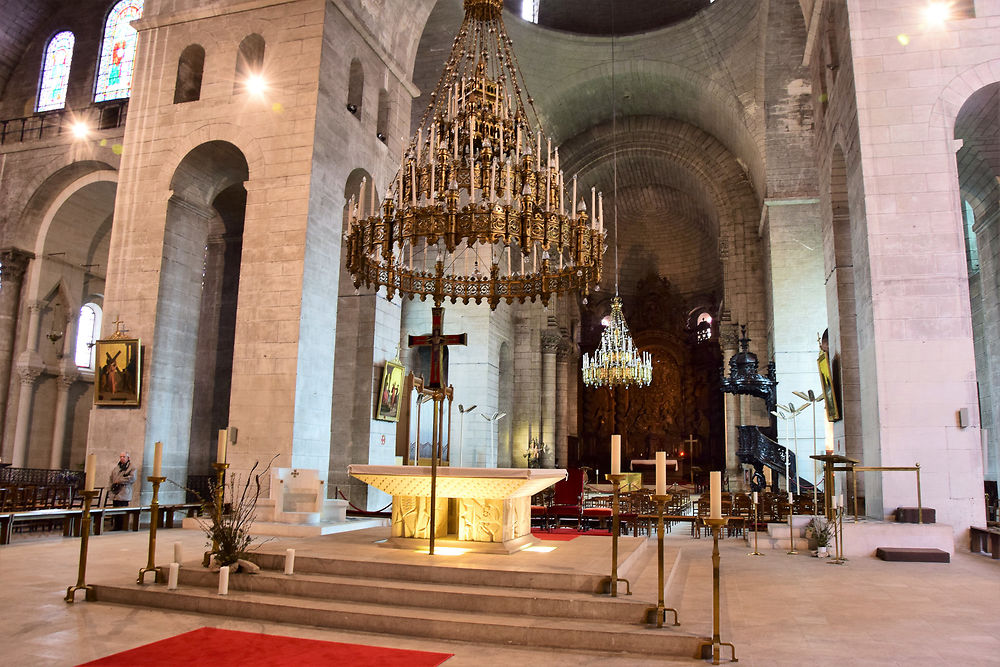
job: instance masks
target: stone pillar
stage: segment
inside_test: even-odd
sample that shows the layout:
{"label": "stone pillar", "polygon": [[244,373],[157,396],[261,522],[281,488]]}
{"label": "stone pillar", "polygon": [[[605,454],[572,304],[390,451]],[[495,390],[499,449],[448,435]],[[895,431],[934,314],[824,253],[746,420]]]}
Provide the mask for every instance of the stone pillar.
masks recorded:
{"label": "stone pillar", "polygon": [[[738,484],[742,484],[742,477],[739,460],[737,454],[739,443],[737,427],[741,424],[740,401],[740,396],[729,393],[723,393],[725,429],[725,467],[730,479],[738,479]],[[729,362],[738,349],[738,328],[732,324],[720,326],[719,338],[722,349],[723,365],[724,372],[728,374]],[[731,480],[729,488],[734,488]]]}
{"label": "stone pillar", "polygon": [[547,468],[554,467],[556,441],[555,432],[557,393],[557,385],[556,354],[559,348],[561,340],[557,329],[551,327],[542,332],[541,341],[542,363],[542,411],[541,440],[546,447],[546,451],[542,458],[541,466]]}
{"label": "stone pillar", "polygon": [[3,287],[0,291],[0,434],[5,433],[6,408],[9,394],[10,378],[13,361],[13,351],[16,332],[17,315],[20,303],[20,296],[23,279],[29,261],[35,257],[32,253],[9,247],[0,251],[0,277]]}
{"label": "stone pillar", "polygon": [[29,304],[29,322],[26,349],[20,356],[17,362],[17,371],[20,377],[20,388],[13,446],[12,465],[16,467],[24,467],[26,463],[27,446],[30,429],[31,410],[34,396],[34,386],[44,367],[37,351],[38,336],[41,312],[44,306],[42,302],[36,301]]}
{"label": "stone pillar", "polygon": [[569,423],[569,393],[568,389],[571,371],[569,367],[569,344],[561,335],[560,340],[556,353],[556,390],[557,412],[555,424],[555,456],[554,465],[558,467],[568,467],[568,450],[567,427]]}
{"label": "stone pillar", "polygon": [[57,401],[55,410],[53,434],[49,467],[55,469],[64,467],[62,460],[65,441],[68,406],[68,398],[69,390],[79,377],[79,373],[72,372],[65,368],[58,378],[57,393]]}

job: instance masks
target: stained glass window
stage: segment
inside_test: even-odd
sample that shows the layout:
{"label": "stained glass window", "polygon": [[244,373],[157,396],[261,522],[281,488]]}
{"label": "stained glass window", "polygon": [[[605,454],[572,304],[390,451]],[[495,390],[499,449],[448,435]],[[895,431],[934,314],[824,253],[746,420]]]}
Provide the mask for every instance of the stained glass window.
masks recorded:
{"label": "stained glass window", "polygon": [[55,35],[50,41],[46,49],[41,78],[38,101],[36,110],[40,112],[64,108],[75,39],[73,33],[68,31],[63,31]]}
{"label": "stained glass window", "polygon": [[105,26],[96,86],[95,101],[128,98],[130,93],[137,39],[137,33],[129,23],[142,17],[143,0],[120,0],[112,9],[108,16]]}

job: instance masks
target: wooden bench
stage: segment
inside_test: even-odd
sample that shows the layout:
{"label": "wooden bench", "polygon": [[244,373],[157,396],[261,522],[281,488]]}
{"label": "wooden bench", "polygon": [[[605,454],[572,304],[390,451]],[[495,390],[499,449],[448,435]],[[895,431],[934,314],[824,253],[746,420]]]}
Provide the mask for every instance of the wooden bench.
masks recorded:
{"label": "wooden bench", "polygon": [[123,526],[123,530],[131,530],[135,532],[139,531],[140,517],[141,512],[150,510],[150,507],[126,506],[121,506],[117,507],[103,507],[90,510],[93,521],[93,535],[101,535],[104,531],[104,519],[120,516],[124,516]]}
{"label": "wooden bench", "polygon": [[1000,559],[1000,529],[994,528],[973,527],[970,527],[970,551],[974,553],[979,553],[983,551],[987,551],[987,542],[989,547],[988,550],[991,555],[992,559]]}
{"label": "wooden bench", "polygon": [[159,527],[174,528],[174,516],[176,512],[184,512],[187,518],[191,518],[199,515],[203,506],[198,503],[177,503],[179,504],[159,505],[159,512],[160,516],[158,522]]}
{"label": "wooden bench", "polygon": [[46,521],[52,522],[63,521],[63,536],[66,537],[79,535],[82,518],[82,509],[44,509],[0,514],[0,544],[6,544],[10,542],[15,524]]}

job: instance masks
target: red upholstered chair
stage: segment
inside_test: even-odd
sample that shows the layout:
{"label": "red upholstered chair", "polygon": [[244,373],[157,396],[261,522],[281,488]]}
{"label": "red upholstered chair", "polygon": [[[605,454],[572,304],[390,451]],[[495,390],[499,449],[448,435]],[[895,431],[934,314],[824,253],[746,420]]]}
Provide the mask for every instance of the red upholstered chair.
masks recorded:
{"label": "red upholstered chair", "polygon": [[567,472],[567,478],[556,483],[554,489],[553,503],[548,509],[548,516],[556,518],[556,527],[558,528],[562,518],[572,518],[576,520],[578,528],[582,523],[584,485],[586,472],[578,468],[569,468]]}

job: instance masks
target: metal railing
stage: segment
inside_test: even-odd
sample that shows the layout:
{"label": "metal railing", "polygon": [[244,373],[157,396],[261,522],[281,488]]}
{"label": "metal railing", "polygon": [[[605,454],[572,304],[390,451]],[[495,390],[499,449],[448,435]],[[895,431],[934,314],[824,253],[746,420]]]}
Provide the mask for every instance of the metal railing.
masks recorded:
{"label": "metal railing", "polygon": [[119,128],[125,125],[128,107],[128,99],[124,99],[92,105],[79,109],[72,110],[66,109],[55,111],[39,113],[28,116],[4,120],[0,120],[0,145],[5,145],[54,138],[71,132],[75,123],[82,121],[92,130],[100,131]]}

